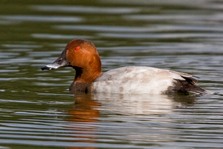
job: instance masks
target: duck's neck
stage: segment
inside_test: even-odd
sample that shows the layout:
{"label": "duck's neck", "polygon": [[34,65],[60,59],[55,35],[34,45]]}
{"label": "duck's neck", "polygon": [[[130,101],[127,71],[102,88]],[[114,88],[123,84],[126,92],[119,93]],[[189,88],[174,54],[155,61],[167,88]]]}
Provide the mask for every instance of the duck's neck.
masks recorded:
{"label": "duck's neck", "polygon": [[95,67],[85,68],[75,67],[76,74],[74,79],[74,83],[83,83],[90,84],[101,75],[101,67]]}
{"label": "duck's neck", "polygon": [[85,69],[78,67],[74,67],[75,71],[76,69],[76,74],[74,80],[69,89],[71,93],[87,93],[91,92],[92,88],[91,90],[91,85],[94,80],[98,78],[101,74],[101,68],[99,69]]}

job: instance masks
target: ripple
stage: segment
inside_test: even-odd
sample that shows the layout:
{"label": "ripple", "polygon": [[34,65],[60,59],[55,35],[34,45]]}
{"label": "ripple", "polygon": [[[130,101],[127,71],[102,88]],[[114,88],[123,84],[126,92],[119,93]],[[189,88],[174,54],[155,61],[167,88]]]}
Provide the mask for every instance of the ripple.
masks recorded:
{"label": "ripple", "polygon": [[11,21],[20,21],[37,22],[80,22],[84,19],[78,17],[74,17],[62,16],[48,16],[44,15],[40,16],[42,15],[37,16],[36,14],[36,16],[32,15],[9,15],[5,16],[1,15],[0,18]]}
{"label": "ripple", "polygon": [[61,39],[59,40],[64,39],[70,39],[70,40],[74,38],[78,38],[87,39],[89,38],[89,36],[81,35],[76,36],[72,35],[68,35],[56,34],[46,34],[37,33],[30,35],[34,38],[43,39]]}
{"label": "ripple", "polygon": [[149,6],[154,5],[161,6],[159,5],[164,6],[172,5],[177,6],[185,6],[202,8],[206,6],[206,5],[209,6],[209,1],[205,0],[195,0],[197,1],[190,0],[180,1],[176,0],[160,1],[155,1],[141,0],[136,2],[135,0],[127,0],[129,1],[121,0],[116,0],[110,1],[104,0],[100,0],[101,2],[109,4],[115,4],[119,3],[120,4],[131,5],[136,6],[134,5]]}
{"label": "ripple", "polygon": [[205,38],[223,38],[223,36],[222,34],[218,34],[200,33],[167,33],[163,34],[147,33],[136,33],[124,33],[126,34],[120,33],[98,33],[99,36],[106,37],[118,38],[133,39],[172,39],[177,38],[175,39],[188,38],[200,38],[198,39]]}
{"label": "ripple", "polygon": [[36,5],[38,6],[32,6],[32,9],[35,9],[40,11],[59,12],[70,12],[68,13],[74,12],[92,14],[92,13],[109,14],[127,14],[132,13],[139,12],[139,9],[135,8],[121,7],[107,7],[107,6],[103,8],[104,7],[89,6],[91,7],[85,6],[66,6],[58,5],[60,6],[55,6],[39,5],[40,6]]}

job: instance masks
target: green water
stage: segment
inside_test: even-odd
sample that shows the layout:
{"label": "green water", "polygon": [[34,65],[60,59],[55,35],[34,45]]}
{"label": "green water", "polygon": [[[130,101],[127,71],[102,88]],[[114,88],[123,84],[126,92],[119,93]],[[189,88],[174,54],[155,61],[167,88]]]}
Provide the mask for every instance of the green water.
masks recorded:
{"label": "green water", "polygon": [[[0,5],[0,130],[0,148],[8,149],[31,148],[126,148],[182,148],[186,149],[193,148],[222,148],[223,131],[222,90],[223,37],[222,16],[223,2],[211,0],[187,1],[178,1],[170,0],[157,2],[148,0],[131,1],[107,1],[103,0],[93,1],[67,1],[61,0],[29,1],[19,0],[15,1],[1,0]],[[130,95],[112,95],[100,94],[88,96],[80,95],[73,95],[68,92],[68,88],[73,79],[75,73],[72,69],[66,68],[54,71],[44,72],[39,69],[43,66],[52,62],[61,52],[68,41],[75,38],[88,39],[95,43],[101,56],[104,71],[123,66],[135,65],[140,66],[149,66],[168,69],[190,73],[199,77],[199,84],[204,88],[213,92],[219,92],[215,95],[206,95],[201,97]]]}

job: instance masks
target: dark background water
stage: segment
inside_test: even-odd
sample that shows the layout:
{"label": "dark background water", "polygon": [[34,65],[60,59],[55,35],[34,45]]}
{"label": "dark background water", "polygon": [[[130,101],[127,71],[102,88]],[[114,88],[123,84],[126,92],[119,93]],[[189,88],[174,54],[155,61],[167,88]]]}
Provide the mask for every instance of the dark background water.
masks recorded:
{"label": "dark background water", "polygon": [[[107,1],[103,0],[89,1],[48,0],[40,1],[35,0],[31,1],[17,0],[18,1],[1,0],[0,5],[0,122],[0,148],[8,149],[27,148],[151,148],[223,148],[223,105],[222,96],[223,70],[222,66],[223,60],[223,2],[219,0],[165,0],[161,1],[143,0],[117,0]],[[163,68],[190,73],[199,77],[201,86],[219,94],[196,97],[182,97],[135,95],[107,95],[103,94],[87,96],[70,95],[67,89],[72,81],[75,72],[69,68],[48,72],[41,72],[40,67],[53,61],[60,53],[68,41],[75,38],[89,39],[95,43],[101,55],[104,71],[118,67],[131,65],[148,66]]]}

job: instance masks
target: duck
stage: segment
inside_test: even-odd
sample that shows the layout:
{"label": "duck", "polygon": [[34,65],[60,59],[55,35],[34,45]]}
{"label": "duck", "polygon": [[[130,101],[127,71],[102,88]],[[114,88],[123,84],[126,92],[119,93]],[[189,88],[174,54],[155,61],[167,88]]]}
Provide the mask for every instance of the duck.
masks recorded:
{"label": "duck", "polygon": [[128,66],[117,68],[103,72],[102,71],[101,60],[98,52],[96,47],[93,42],[87,40],[79,39],[73,39],[67,44],[65,48],[57,59],[53,63],[46,65],[41,68],[43,70],[50,70],[57,69],[63,67],[70,67],[75,70],[75,74],[74,79],[72,83],[69,88],[70,92],[75,93],[82,93],[86,94],[93,93],[108,93],[131,94],[149,94],[153,95],[172,94],[201,94],[205,93],[205,89],[202,88],[197,85],[197,78],[196,78],[190,74],[164,69],[157,68],[144,66]]}

